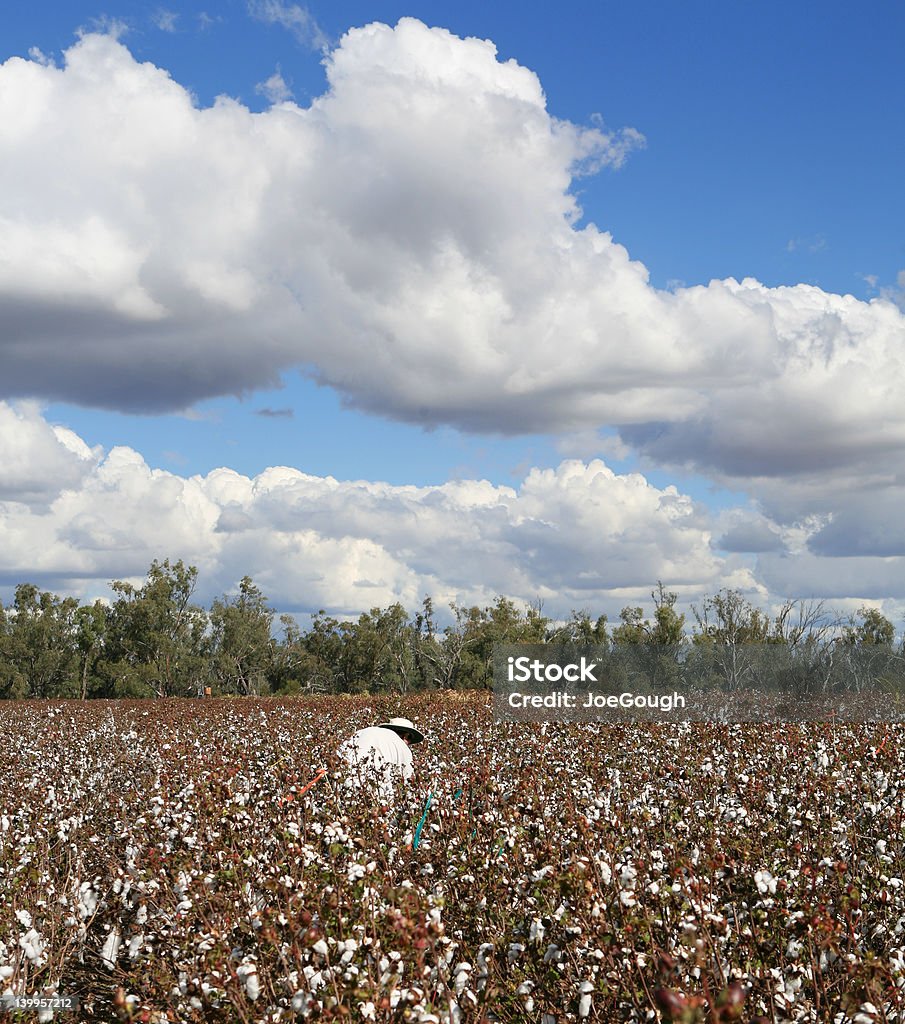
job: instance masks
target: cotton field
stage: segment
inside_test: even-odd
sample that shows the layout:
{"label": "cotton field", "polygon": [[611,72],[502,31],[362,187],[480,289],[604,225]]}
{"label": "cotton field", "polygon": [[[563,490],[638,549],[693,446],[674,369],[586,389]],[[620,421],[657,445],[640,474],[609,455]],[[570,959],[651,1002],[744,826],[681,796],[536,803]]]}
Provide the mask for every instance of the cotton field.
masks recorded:
{"label": "cotton field", "polygon": [[[14,995],[75,995],[82,1006],[76,1014],[46,1010],[20,1019],[160,1022],[395,1021],[417,1022],[708,1021],[905,1022],[905,870],[900,842],[905,790],[901,726],[835,724],[727,726],[493,725],[487,694],[411,697],[57,702],[9,702],[0,707],[0,988],[8,1006]],[[428,737],[415,751],[416,781],[386,805],[371,790],[347,783],[335,750],[354,730],[401,714],[414,720]]]}

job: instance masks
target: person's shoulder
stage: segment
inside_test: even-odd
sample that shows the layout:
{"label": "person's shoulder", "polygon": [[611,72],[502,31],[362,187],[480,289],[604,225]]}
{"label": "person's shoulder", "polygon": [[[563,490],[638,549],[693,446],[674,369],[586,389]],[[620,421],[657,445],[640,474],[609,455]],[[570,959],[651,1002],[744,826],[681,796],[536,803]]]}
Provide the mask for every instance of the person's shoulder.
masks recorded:
{"label": "person's shoulder", "polygon": [[413,754],[408,744],[400,736],[389,730],[385,730],[390,733],[392,739],[388,742],[395,753],[398,762],[412,763],[413,759]]}
{"label": "person's shoulder", "polygon": [[348,736],[341,744],[339,749],[346,749],[354,747],[368,746],[369,735],[373,730],[369,727],[359,730]]}
{"label": "person's shoulder", "polygon": [[353,734],[352,739],[356,739],[364,741],[382,739],[385,731],[375,726],[369,726],[359,730]]}
{"label": "person's shoulder", "polygon": [[407,744],[394,730],[378,726],[373,728],[373,740],[387,756],[391,756],[396,761],[411,759],[411,752]]}

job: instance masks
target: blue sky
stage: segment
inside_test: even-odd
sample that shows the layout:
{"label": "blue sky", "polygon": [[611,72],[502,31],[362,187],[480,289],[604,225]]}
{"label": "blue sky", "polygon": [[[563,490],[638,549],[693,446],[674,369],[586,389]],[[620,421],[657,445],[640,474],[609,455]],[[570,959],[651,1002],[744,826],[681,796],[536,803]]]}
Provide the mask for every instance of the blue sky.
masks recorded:
{"label": "blue sky", "polygon": [[[82,34],[114,35],[130,56],[123,66],[139,82],[139,63],[163,70],[191,95],[196,110],[208,110],[219,95],[266,115],[275,99],[305,110],[329,93],[324,54],[348,54],[348,92],[364,150],[330,150],[339,174],[360,159],[364,175],[375,159],[383,169],[406,168],[436,142],[429,122],[404,137],[390,106],[372,120],[368,77],[379,62],[345,33],[375,22],[394,28],[402,17],[423,23],[403,43],[400,31],[385,46],[427,47],[430,29],[448,29],[446,113],[470,103],[462,39],[492,40],[504,96],[507,60],[535,74],[546,100],[545,117],[597,132],[594,173],[580,173],[580,160],[560,197],[572,195],[580,210],[571,222],[569,240],[607,232],[650,276],[631,311],[612,312],[621,326],[628,317],[625,352],[638,345],[639,359],[605,357],[589,371],[619,382],[588,411],[574,375],[538,390],[534,406],[496,410],[481,390],[488,378],[430,360],[443,344],[418,335],[418,318],[410,315],[412,386],[396,382],[374,345],[393,344],[393,327],[376,327],[358,295],[324,299],[318,331],[341,322],[342,342],[319,342],[315,335],[290,359],[283,350],[256,373],[253,356],[236,354],[243,345],[254,351],[248,326],[195,310],[173,338],[172,374],[177,377],[183,352],[191,365],[184,400],[167,390],[165,361],[155,366],[142,399],[135,367],[148,355],[127,328],[104,336],[122,354],[135,343],[135,359],[121,389],[112,362],[94,349],[89,332],[70,340],[58,319],[45,369],[54,363],[53,344],[78,346],[94,383],[109,374],[109,390],[36,369],[40,360],[0,364],[0,398],[12,403],[6,447],[13,447],[13,430],[70,430],[102,461],[116,445],[139,452],[146,465],[182,481],[224,466],[252,479],[269,467],[284,465],[317,478],[440,488],[449,481],[484,481],[517,491],[531,470],[555,472],[564,460],[598,458],[618,474],[638,472],[658,493],[673,484],[692,504],[700,549],[720,561],[696,578],[689,566],[706,560],[692,545],[678,563],[670,546],[637,561],[637,580],[588,591],[580,574],[550,569],[546,557],[516,578],[475,579],[473,588],[431,562],[426,553],[436,540],[407,562],[379,528],[354,535],[405,564],[405,584],[389,574],[376,589],[382,596],[407,596],[436,582],[444,594],[508,592],[527,600],[538,593],[559,610],[584,595],[610,608],[671,572],[688,599],[720,585],[738,585],[766,604],[793,592],[828,597],[849,608],[863,600],[897,613],[905,594],[886,581],[890,559],[904,556],[899,539],[888,536],[886,510],[895,506],[901,435],[895,423],[886,429],[879,420],[903,352],[902,324],[894,316],[903,299],[905,88],[901,72],[905,11],[899,3],[881,2],[855,12],[849,3],[821,4],[819,18],[803,4],[573,4],[553,16],[545,4],[307,4],[281,0],[228,0],[211,10],[199,4],[49,3],[4,12],[1,57],[67,67],[65,53]],[[109,133],[93,124],[99,169],[70,172],[64,159],[48,186],[55,208],[71,190],[72,208],[55,220],[41,211],[39,185],[9,187],[0,215],[33,227],[53,247],[53,226],[97,201],[98,219],[116,231],[118,213],[92,194],[91,182],[109,179],[129,194],[153,194],[154,147],[142,152],[142,175],[103,157]],[[456,234],[456,217],[487,217],[454,190],[457,176],[498,157],[491,133],[503,125],[499,119],[472,140],[465,129],[461,168],[449,165],[449,176],[408,207],[412,187],[398,198],[402,215],[389,231],[403,247],[422,229],[420,244],[439,245],[444,223]],[[67,535],[58,565],[9,556],[0,570],[7,581],[40,572],[60,587],[88,594],[106,576],[132,573],[151,544],[130,549],[117,573],[115,550],[93,534],[90,541],[62,524],[57,540]],[[533,209],[557,188],[548,184],[557,155],[487,173],[488,203]],[[653,296],[677,294],[671,349],[705,368],[693,402],[654,352]],[[883,392],[855,408],[846,380],[855,388],[861,378],[838,365],[824,382],[821,356],[849,337],[860,371]],[[737,295],[703,298],[693,288],[713,281],[755,279],[766,291],[744,297],[738,323],[722,320]],[[720,397],[747,345],[764,367],[784,366],[774,385],[754,372],[745,386],[745,397]],[[533,381],[561,356],[568,362],[572,338],[536,343],[524,360]],[[6,500],[20,503],[24,494],[38,494],[46,512],[58,498],[51,487],[22,480],[9,455]],[[623,293],[615,277],[610,297],[585,318],[563,313],[572,331],[593,331]],[[53,163],[59,129],[52,110],[42,113],[47,149],[26,158]],[[265,274],[249,249],[244,272],[271,283],[284,272],[278,258]],[[57,300],[50,288],[20,316],[37,324]],[[16,308],[32,286],[0,277],[0,294]],[[865,492],[878,487],[867,543],[858,524]],[[774,352],[751,325],[760,318],[779,323]],[[549,295],[557,309],[575,308],[567,279]],[[209,378],[189,350],[201,336],[213,368]],[[304,266],[292,277],[293,294],[305,296],[313,276]],[[507,346],[509,381],[518,379],[517,331]],[[217,331],[235,331],[221,369],[216,344]],[[222,587],[229,587],[229,568],[212,556],[211,574]],[[578,528],[550,511],[537,520],[556,525],[559,535]],[[185,555],[204,562],[205,541],[185,541]],[[633,517],[610,526],[612,544],[626,538]],[[23,331],[33,349],[48,340],[44,326]],[[17,78],[15,99],[23,111],[30,79]],[[148,287],[165,323],[174,308]],[[333,607],[351,610],[355,592],[336,594]],[[9,538],[37,535],[31,526],[9,526]],[[431,398],[449,372],[451,398]],[[304,264],[310,242],[301,232],[294,243]],[[420,374],[427,395],[422,405],[411,395]],[[550,549],[549,563],[566,564],[573,555]],[[286,591],[284,605],[305,607],[306,598]],[[604,348],[622,327],[599,327]],[[811,389],[804,395],[793,375],[810,373]],[[360,202],[388,204],[386,189]],[[535,314],[514,321],[530,335]],[[759,537],[721,547],[719,537]],[[656,380],[660,395],[635,396]],[[863,319],[887,308],[879,327]],[[274,326],[275,347],[292,345]],[[79,92],[80,113],[96,100]],[[416,289],[417,261],[405,264]],[[17,164],[16,136],[5,159]],[[7,259],[23,266],[13,242]],[[104,68],[101,51],[83,52]],[[379,297],[381,314],[389,315],[386,295]]]}

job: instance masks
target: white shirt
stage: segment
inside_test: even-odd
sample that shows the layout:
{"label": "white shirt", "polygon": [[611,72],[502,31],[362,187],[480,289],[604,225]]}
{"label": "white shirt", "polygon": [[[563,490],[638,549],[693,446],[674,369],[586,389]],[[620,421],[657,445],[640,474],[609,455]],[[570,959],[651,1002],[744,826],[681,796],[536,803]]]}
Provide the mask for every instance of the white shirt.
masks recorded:
{"label": "white shirt", "polygon": [[407,782],[414,774],[412,753],[405,741],[393,730],[376,726],[372,726],[360,730],[342,744],[337,752],[353,767],[359,769],[351,774],[359,782],[373,771],[382,799],[389,800],[393,792],[395,781],[400,775]]}

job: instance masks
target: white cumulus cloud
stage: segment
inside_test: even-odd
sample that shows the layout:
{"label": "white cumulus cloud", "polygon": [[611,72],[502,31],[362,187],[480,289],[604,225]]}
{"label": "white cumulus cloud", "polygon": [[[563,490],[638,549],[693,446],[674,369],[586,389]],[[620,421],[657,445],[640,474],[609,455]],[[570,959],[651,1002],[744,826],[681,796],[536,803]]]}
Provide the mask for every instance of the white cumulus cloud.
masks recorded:
{"label": "white cumulus cloud", "polygon": [[601,461],[566,461],[554,469],[531,469],[516,488],[470,479],[423,487],[317,477],[286,467],[269,468],[252,479],[226,468],[190,478],[149,467],[137,451],[119,446],[108,452],[89,451],[74,434],[47,426],[34,409],[14,410],[0,402],[0,426],[10,449],[28,452],[29,476],[16,476],[8,461],[0,464],[0,478],[8,485],[0,505],[0,578],[10,583],[39,577],[65,591],[96,595],[111,578],[140,577],[154,558],[182,558],[199,567],[208,598],[228,588],[248,572],[281,608],[354,612],[399,600],[412,610],[430,593],[441,609],[447,601],[487,603],[500,593],[526,602],[541,598],[547,610],[566,615],[572,607],[607,607],[613,615],[630,599],[643,599],[659,577],[689,598],[725,583],[756,587],[748,570],[713,553],[707,514],[673,487],[657,488],[637,474],[617,475]]}
{"label": "white cumulus cloud", "polygon": [[[523,602],[543,601],[546,613],[565,618],[571,609],[603,610],[613,619],[626,604],[649,604],[650,589],[660,580],[677,593],[684,608],[723,587],[738,588],[767,609],[788,598],[825,598],[831,608],[852,611],[870,601],[898,622],[905,611],[905,543],[901,530],[878,525],[895,521],[895,490],[874,508],[869,500],[783,524],[747,503],[713,513],[673,486],[657,487],[639,473],[617,474],[601,460],[567,459],[554,468],[529,468],[515,487],[471,479],[424,487],[314,476],[290,467],[272,467],[251,478],[226,467],[189,477],[151,467],[133,448],[90,449],[75,432],[46,422],[35,404],[0,404],[0,583],[6,586],[39,578],[43,586],[87,598],[104,593],[111,578],[141,579],[153,558],[180,558],[200,568],[203,602],[231,588],[246,573],[254,577],[280,610],[313,611],[321,607],[343,615],[399,601],[412,611],[430,594],[441,611],[448,602],[486,604],[501,594]],[[860,517],[860,547],[848,549],[845,516]]]}
{"label": "white cumulus cloud", "polygon": [[35,403],[23,403],[15,407],[0,401],[0,503],[14,501],[41,509],[64,489],[80,487],[88,474],[95,469],[101,453],[88,447],[76,434],[64,427],[47,424]]}
{"label": "white cumulus cloud", "polygon": [[[527,420],[529,406],[547,387],[567,384],[544,354],[542,367],[531,356],[562,309],[586,286],[591,266],[560,295],[576,243],[586,255],[600,247],[599,269],[613,265],[609,288],[645,278],[645,270],[595,231],[590,249],[570,227],[579,212],[569,190],[572,173],[591,163],[621,164],[638,135],[577,127],[550,117],[537,76],[511,61],[500,63],[490,42],[465,40],[406,18],[394,29],[377,24],[348,33],[326,61],[330,89],[307,109],[284,103],[259,115],[226,97],[204,110],[163,69],[138,61],[112,36],[86,34],[67,51],[61,69],[13,57],[0,67],[0,346],[4,367],[0,385],[6,396],[56,397],[121,409],[177,408],[212,394],[239,393],[275,382],[286,367],[304,365],[362,405],[409,419],[491,424],[498,396],[501,422]],[[515,357],[516,340],[526,333],[526,371]],[[563,402],[543,416],[552,423],[563,416]],[[568,359],[574,366],[592,337]],[[65,188],[54,169],[66,164]],[[438,372],[449,382],[449,393],[436,382]]]}

